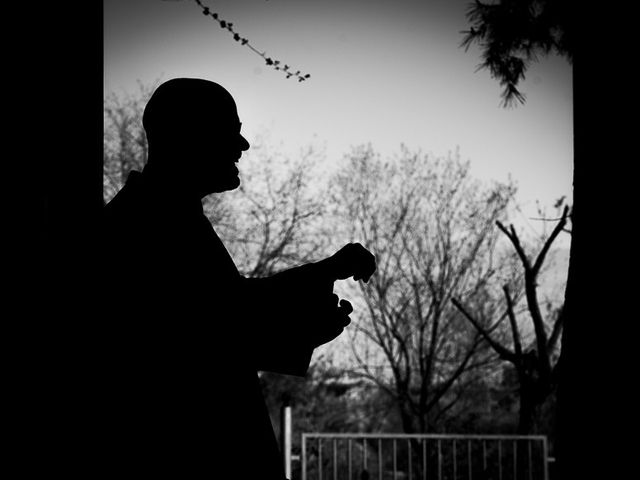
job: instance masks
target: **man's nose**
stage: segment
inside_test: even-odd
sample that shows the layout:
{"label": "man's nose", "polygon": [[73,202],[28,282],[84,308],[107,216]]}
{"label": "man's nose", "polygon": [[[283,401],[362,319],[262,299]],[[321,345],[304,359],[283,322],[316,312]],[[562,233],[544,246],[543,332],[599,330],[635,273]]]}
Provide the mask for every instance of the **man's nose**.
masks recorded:
{"label": "man's nose", "polygon": [[244,136],[240,135],[240,141],[241,139],[240,146],[241,150],[244,151],[248,150],[250,148],[250,144],[249,143]]}

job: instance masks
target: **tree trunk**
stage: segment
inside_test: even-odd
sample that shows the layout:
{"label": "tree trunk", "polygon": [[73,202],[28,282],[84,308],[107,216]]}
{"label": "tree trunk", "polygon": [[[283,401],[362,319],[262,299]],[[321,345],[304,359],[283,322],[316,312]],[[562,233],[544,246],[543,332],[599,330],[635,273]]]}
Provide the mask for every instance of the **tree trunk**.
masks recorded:
{"label": "tree trunk", "polygon": [[[613,311],[628,302],[621,290],[623,282],[617,282],[620,278],[614,270],[621,258],[611,258],[625,247],[623,238],[610,227],[618,224],[613,217],[622,206],[622,187],[611,198],[605,189],[619,183],[627,165],[616,165],[629,163],[629,153],[624,150],[629,144],[625,129],[635,122],[628,121],[616,109],[619,105],[616,92],[622,79],[627,78],[620,68],[625,65],[624,42],[608,29],[594,35],[593,26],[615,25],[616,32],[622,31],[613,18],[607,17],[614,9],[592,9],[585,7],[579,13],[576,8],[576,50],[573,62],[574,146],[572,233],[569,268],[565,298],[566,320],[562,337],[561,366],[558,389],[558,438],[556,455],[559,478],[623,478],[613,473],[621,469],[622,452],[607,450],[620,447],[622,442],[601,441],[613,437],[611,430],[618,422],[615,416],[627,414],[620,405],[607,409],[606,404],[613,396],[618,404],[626,398],[619,391],[629,380],[619,381],[624,362],[615,361],[615,356],[624,352],[621,342],[626,334],[624,324],[615,322],[629,317]],[[609,345],[617,346],[614,354],[602,351]]]}
{"label": "tree trunk", "polygon": [[537,408],[532,389],[528,387],[521,387],[520,391],[519,406],[519,417],[517,433],[521,435],[526,435],[531,434],[534,423],[534,419]]}
{"label": "tree trunk", "polygon": [[562,368],[558,390],[558,451],[556,452],[561,478],[571,478],[580,459],[579,453],[588,445],[580,445],[580,420],[586,412],[580,410],[581,401],[587,398],[587,394],[584,371],[578,367],[583,356],[580,343],[576,341],[577,329],[585,331],[590,328],[588,316],[580,315],[585,309],[580,304],[580,298],[590,298],[581,279],[585,272],[587,259],[582,244],[583,236],[588,233],[582,216],[588,200],[583,198],[583,190],[582,179],[583,169],[588,168],[588,144],[586,136],[587,127],[584,115],[587,102],[582,85],[582,56],[576,55],[573,68],[574,112],[574,158],[573,181],[572,232],[568,273],[565,295],[565,323],[563,331],[561,354],[561,362]]}
{"label": "tree trunk", "polygon": [[411,434],[415,433],[415,430],[413,422],[413,418],[408,406],[404,402],[400,402],[398,406],[404,433]]}

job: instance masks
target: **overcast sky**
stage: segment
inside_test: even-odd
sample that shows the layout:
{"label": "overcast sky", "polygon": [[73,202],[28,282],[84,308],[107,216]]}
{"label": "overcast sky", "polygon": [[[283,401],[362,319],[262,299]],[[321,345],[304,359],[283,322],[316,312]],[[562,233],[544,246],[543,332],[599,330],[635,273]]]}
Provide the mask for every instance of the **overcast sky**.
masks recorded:
{"label": "overcast sky", "polygon": [[549,57],[532,66],[522,87],[528,103],[508,110],[500,106],[500,85],[484,70],[476,71],[480,52],[474,47],[466,51],[459,46],[466,26],[465,10],[469,0],[202,0],[261,51],[312,76],[302,84],[265,65],[260,57],[235,41],[209,17],[204,16],[194,0],[104,0],[104,91],[109,92],[135,92],[138,79],[145,84],[178,76],[206,77],[225,86],[235,96],[244,132],[249,141],[262,134],[294,151],[311,143],[325,148],[328,160],[338,162],[353,144],[371,143],[382,155],[398,151],[400,144],[441,156],[458,148],[463,159],[470,160],[475,177],[505,181],[510,177],[517,182],[524,218],[537,216],[535,200],[550,207],[559,196],[571,197],[572,147],[572,119],[571,68],[563,58]]}

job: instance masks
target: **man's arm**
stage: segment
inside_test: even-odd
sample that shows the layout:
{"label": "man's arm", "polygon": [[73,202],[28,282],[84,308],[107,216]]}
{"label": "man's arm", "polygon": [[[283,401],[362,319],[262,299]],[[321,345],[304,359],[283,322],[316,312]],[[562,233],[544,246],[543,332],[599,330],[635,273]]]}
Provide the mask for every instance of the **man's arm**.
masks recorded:
{"label": "man's arm", "polygon": [[358,243],[349,243],[333,255],[317,262],[294,267],[276,274],[270,277],[274,282],[284,285],[298,285],[303,284],[312,285],[324,291],[332,291],[334,281],[343,280],[353,276],[354,281],[363,280],[366,284],[376,269],[376,260],[374,255]]}
{"label": "man's arm", "polygon": [[[349,315],[352,311],[351,305],[345,300],[341,300],[330,290],[322,290],[306,283],[300,283],[300,271],[296,275],[272,277],[259,279],[243,279],[243,295],[247,302],[243,307],[247,327],[251,328],[250,337],[250,352],[256,369],[301,376],[306,374],[313,351],[316,347],[332,340],[341,333],[350,321]],[[289,283],[293,280],[298,283]]]}
{"label": "man's arm", "polygon": [[350,322],[349,315],[353,309],[348,301],[339,299],[333,292],[333,282],[351,277],[368,281],[376,268],[375,257],[359,244],[348,244],[331,257],[320,261],[292,268],[264,279],[243,279],[247,302],[246,309],[255,329],[253,337],[255,341],[253,348],[257,368],[286,374],[305,375],[312,353],[315,348],[336,338]]}

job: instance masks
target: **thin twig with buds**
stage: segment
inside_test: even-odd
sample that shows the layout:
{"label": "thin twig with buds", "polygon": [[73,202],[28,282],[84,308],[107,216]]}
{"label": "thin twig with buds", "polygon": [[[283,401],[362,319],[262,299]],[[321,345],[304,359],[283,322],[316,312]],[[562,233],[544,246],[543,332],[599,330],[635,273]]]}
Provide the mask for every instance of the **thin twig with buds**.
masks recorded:
{"label": "thin twig with buds", "polygon": [[292,77],[296,77],[300,83],[310,78],[310,74],[302,74],[300,70],[294,71],[289,65],[285,64],[284,65],[279,61],[267,56],[266,52],[262,52],[257,49],[249,42],[247,38],[243,37],[233,29],[233,23],[227,21],[221,18],[217,12],[213,12],[209,7],[203,4],[201,0],[194,0],[197,5],[202,9],[202,13],[206,16],[209,16],[219,24],[221,28],[228,30],[233,36],[233,40],[248,48],[263,58],[268,66],[272,66],[276,70],[281,71],[285,74],[287,79]]}

